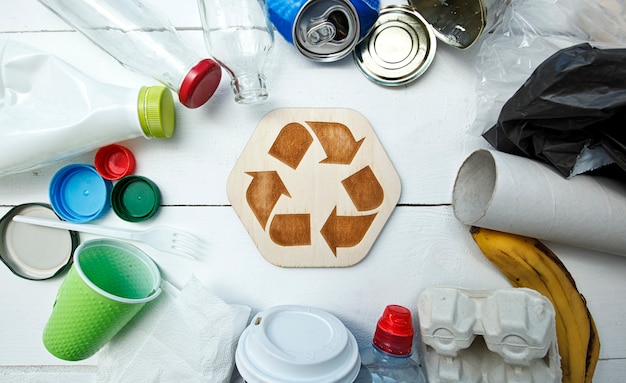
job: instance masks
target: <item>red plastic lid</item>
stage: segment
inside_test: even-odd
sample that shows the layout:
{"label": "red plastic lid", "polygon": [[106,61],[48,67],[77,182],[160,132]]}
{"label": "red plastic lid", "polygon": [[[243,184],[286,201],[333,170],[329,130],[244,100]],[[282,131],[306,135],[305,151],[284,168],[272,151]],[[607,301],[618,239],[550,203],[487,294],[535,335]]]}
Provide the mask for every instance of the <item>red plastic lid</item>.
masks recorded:
{"label": "red plastic lid", "polygon": [[182,82],[179,92],[179,99],[182,104],[189,108],[196,108],[201,106],[209,100],[216,90],[220,83],[222,74],[221,68],[219,64],[213,60],[209,59],[203,59],[190,70]]}
{"label": "red plastic lid", "polygon": [[373,340],[374,345],[384,351],[394,355],[410,355],[412,350],[412,344],[414,333],[411,314],[410,310],[402,306],[396,305],[388,305],[385,309],[383,314],[379,320],[376,329]]}
{"label": "red plastic lid", "polygon": [[100,148],[96,153],[94,161],[95,168],[102,177],[109,180],[116,180],[133,173],[135,166],[135,159],[131,151],[125,147],[115,144],[114,144]]}

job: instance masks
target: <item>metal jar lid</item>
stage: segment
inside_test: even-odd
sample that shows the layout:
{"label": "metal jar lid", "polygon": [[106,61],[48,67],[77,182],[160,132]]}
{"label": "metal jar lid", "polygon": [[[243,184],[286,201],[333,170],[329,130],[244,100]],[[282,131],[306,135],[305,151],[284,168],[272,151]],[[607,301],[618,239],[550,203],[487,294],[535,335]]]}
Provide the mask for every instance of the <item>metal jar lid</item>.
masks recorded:
{"label": "metal jar lid", "polygon": [[389,86],[397,86],[406,84],[420,77],[427,69],[433,61],[436,49],[436,40],[433,29],[414,8],[402,5],[392,5],[381,9],[380,14],[369,35],[360,43],[356,47],[353,53],[356,65],[366,77],[377,84]]}
{"label": "metal jar lid", "polygon": [[61,220],[54,212],[50,205],[38,203],[28,203],[16,206],[0,219],[0,258],[14,274],[26,279],[35,280],[42,280],[54,277],[67,268],[72,262],[72,255],[79,243],[79,238],[76,232],[12,221],[16,215],[39,217],[56,220]]}

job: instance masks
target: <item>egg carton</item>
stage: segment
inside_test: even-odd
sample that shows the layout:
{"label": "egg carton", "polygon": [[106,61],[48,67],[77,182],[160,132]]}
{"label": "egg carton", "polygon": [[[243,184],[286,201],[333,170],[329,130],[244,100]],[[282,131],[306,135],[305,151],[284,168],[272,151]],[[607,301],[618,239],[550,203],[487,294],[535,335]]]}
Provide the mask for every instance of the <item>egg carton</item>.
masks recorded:
{"label": "egg carton", "polygon": [[430,287],[420,295],[418,303],[418,319],[424,346],[423,353],[429,383],[465,382],[478,383],[514,382],[541,383],[561,382],[560,358],[558,351],[555,322],[555,311],[551,302],[537,291],[525,288],[512,288],[493,290],[469,290],[452,287]]}

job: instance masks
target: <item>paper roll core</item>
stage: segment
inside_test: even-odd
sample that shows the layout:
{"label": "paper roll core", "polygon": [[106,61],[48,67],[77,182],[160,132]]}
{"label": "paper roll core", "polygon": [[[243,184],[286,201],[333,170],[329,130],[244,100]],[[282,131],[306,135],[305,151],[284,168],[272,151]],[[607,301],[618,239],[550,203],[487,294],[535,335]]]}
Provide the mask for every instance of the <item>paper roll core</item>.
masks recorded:
{"label": "paper roll core", "polygon": [[464,224],[502,231],[608,253],[626,256],[626,236],[623,231],[626,226],[626,184],[613,179],[583,174],[568,179],[562,176],[554,167],[542,162],[493,150],[480,149],[472,153],[464,162],[458,172],[454,185],[452,198],[454,214]]}
{"label": "paper roll core", "polygon": [[454,186],[453,199],[454,213],[459,220],[465,223],[475,222],[483,216],[487,210],[492,200],[496,184],[496,164],[493,158],[488,151],[481,150],[473,153],[466,159],[460,169]]}

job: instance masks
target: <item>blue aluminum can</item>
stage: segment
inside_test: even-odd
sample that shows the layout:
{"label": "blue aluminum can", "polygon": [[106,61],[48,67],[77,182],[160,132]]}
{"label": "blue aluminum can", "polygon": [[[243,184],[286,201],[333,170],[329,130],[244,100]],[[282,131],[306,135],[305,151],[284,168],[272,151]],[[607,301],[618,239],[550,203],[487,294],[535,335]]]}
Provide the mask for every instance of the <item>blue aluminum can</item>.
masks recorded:
{"label": "blue aluminum can", "polygon": [[346,57],[367,34],[378,18],[380,6],[379,0],[267,0],[269,18],[277,30],[288,42],[292,44],[305,56],[315,61],[325,62],[336,61]]}

